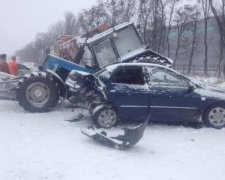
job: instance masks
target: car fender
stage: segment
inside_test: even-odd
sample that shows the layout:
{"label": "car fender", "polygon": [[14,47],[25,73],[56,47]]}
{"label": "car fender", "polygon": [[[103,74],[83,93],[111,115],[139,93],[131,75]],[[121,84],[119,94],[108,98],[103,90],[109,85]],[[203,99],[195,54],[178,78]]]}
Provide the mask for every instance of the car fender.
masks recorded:
{"label": "car fender", "polygon": [[111,107],[115,109],[117,113],[117,110],[113,105],[108,102],[104,102],[103,100],[102,104],[100,104],[93,108],[90,112],[90,114],[94,115],[92,114],[94,114],[100,109],[104,107]]}

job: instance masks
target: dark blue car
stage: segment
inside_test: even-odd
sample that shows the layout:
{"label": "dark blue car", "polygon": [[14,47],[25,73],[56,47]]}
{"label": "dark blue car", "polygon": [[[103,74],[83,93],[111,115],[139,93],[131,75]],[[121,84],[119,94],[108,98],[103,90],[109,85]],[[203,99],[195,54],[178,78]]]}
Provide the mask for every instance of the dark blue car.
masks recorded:
{"label": "dark blue car", "polygon": [[218,129],[225,126],[225,92],[220,90],[200,86],[172,69],[161,65],[146,63],[121,63],[109,66],[99,71],[93,75],[81,75],[81,77],[77,71],[72,71],[66,81],[66,83],[69,87],[75,93],[73,102],[76,104],[78,102],[89,102],[88,108],[91,112],[93,123],[98,127],[108,128],[117,125],[120,120],[130,120],[128,121],[146,120],[150,116],[150,121],[155,122],[204,123],[207,125]]}
{"label": "dark blue car", "polygon": [[146,119],[150,113],[150,121],[161,122],[203,122],[208,125],[215,128],[221,128],[225,126],[225,92],[218,90],[203,87],[194,83],[190,80],[172,69],[160,65],[145,63],[123,63],[109,66],[106,68],[95,74],[96,78],[95,87],[99,89],[104,96],[105,101],[92,108],[92,118],[95,125],[99,127],[108,128],[116,125],[119,121],[124,119],[129,121]]}

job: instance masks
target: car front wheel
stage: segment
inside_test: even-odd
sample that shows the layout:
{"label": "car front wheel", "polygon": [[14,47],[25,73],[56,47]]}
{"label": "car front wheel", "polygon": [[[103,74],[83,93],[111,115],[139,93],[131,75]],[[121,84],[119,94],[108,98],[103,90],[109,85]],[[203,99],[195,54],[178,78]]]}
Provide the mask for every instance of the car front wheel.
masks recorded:
{"label": "car front wheel", "polygon": [[225,125],[225,105],[221,104],[217,104],[219,105],[215,105],[209,108],[206,112],[204,120],[206,124],[207,125],[214,128],[219,129],[223,128]]}
{"label": "car front wheel", "polygon": [[101,106],[97,106],[93,111],[92,119],[95,126],[99,128],[110,128],[117,125],[118,123],[118,117],[116,112],[114,108],[113,108],[109,105],[105,105]]}

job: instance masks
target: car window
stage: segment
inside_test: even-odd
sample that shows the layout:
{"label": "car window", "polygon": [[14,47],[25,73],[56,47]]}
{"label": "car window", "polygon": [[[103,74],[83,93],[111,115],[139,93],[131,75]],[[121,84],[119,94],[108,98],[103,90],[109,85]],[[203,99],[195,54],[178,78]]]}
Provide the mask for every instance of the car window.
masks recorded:
{"label": "car window", "polygon": [[133,84],[138,84],[143,85],[144,83],[144,79],[142,69],[142,67],[119,67],[113,74],[111,79],[112,81],[112,82],[116,83]]}
{"label": "car window", "polygon": [[188,87],[188,82],[184,79],[174,72],[167,69],[166,69],[159,67],[147,67],[147,71],[148,75],[149,83],[154,86],[158,86],[163,87],[163,86],[168,87],[184,87],[184,88]]}

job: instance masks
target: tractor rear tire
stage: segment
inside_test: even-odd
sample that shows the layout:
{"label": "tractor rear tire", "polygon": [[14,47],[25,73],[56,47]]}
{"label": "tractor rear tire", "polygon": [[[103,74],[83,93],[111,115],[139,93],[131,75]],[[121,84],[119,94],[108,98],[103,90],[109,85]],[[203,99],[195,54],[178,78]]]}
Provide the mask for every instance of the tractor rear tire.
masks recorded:
{"label": "tractor rear tire", "polygon": [[57,83],[51,76],[44,72],[40,72],[38,73],[24,76],[24,77],[23,81],[18,84],[17,93],[17,98],[20,105],[26,110],[32,112],[47,112],[57,104],[60,95],[58,85]]}

